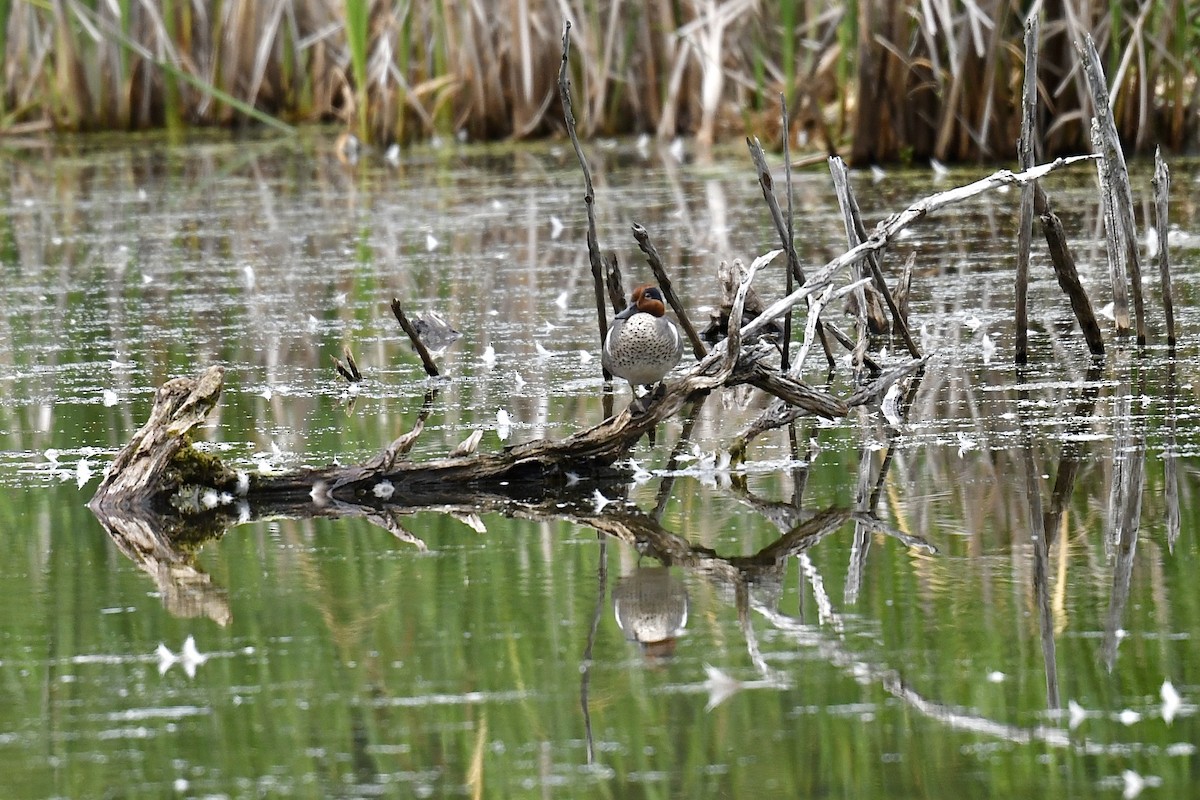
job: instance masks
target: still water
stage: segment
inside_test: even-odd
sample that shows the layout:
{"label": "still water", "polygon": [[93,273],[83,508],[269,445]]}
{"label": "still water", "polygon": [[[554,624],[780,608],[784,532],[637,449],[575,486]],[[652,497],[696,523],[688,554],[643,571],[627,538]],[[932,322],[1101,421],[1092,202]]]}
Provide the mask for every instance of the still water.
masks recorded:
{"label": "still water", "polygon": [[[146,416],[157,385],[223,363],[227,390],[201,435],[221,458],[249,470],[360,461],[413,425],[428,383],[387,305],[442,313],[464,336],[438,358],[447,377],[413,458],[441,456],[478,427],[484,448],[572,431],[601,419],[601,381],[578,167],[568,146],[413,150],[397,168],[376,158],[351,169],[335,160],[329,139],[311,140],[64,142],[10,148],[0,182],[0,555],[0,797],[824,797],[1193,797],[1197,783],[1200,599],[1197,591],[1197,295],[1200,273],[1191,164],[1175,165],[1172,218],[1180,352],[1167,357],[1157,280],[1146,280],[1152,345],[1141,355],[1105,332],[1110,354],[1095,370],[1041,250],[1035,250],[1030,368],[1009,367],[1017,192],[992,194],[939,214],[902,238],[884,270],[916,251],[912,326],[934,357],[897,425],[870,407],[834,423],[808,422],[755,439],[745,465],[730,469],[720,454],[764,404],[743,390],[718,391],[693,415],[637,446],[626,491],[542,504],[400,510],[390,532],[367,518],[256,520],[179,548],[186,558],[168,564],[121,550],[85,506],[105,465]],[[628,226],[646,225],[700,327],[719,298],[715,263],[778,246],[747,156],[730,150],[712,166],[686,165],[628,143],[591,143],[601,244],[616,254],[629,282],[649,278]],[[1108,302],[1091,167],[1047,178],[1095,304]],[[796,175],[797,248],[812,269],[841,252],[841,220],[825,173]],[[937,183],[924,171],[853,178],[868,224],[929,192],[983,176],[962,170]],[[367,378],[352,394],[331,364],[350,346]],[[850,367],[840,362],[829,388],[848,395]],[[805,375],[815,385],[830,380],[817,353]],[[783,287],[777,271],[756,284],[768,299]],[[900,363],[899,342],[883,342],[882,363]]]}

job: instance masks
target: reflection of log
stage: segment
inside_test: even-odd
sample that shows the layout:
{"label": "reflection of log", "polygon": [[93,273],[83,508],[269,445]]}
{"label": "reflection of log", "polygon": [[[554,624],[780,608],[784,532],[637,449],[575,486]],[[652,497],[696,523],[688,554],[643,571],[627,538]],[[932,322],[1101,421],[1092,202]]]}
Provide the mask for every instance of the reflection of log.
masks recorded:
{"label": "reflection of log", "polygon": [[213,585],[211,577],[195,566],[192,550],[180,545],[180,541],[196,541],[197,535],[203,540],[219,535],[221,528],[202,530],[188,525],[189,530],[184,530],[179,517],[166,517],[147,510],[96,508],[96,515],[120,551],[153,579],[166,609],[177,617],[207,617],[222,626],[229,624],[232,616],[225,591]]}

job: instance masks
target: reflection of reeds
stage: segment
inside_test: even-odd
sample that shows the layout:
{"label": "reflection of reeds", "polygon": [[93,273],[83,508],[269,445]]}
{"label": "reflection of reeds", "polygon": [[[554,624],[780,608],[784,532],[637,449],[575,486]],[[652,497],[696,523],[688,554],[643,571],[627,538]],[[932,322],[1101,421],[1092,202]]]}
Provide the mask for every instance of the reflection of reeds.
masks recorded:
{"label": "reflection of reeds", "polygon": [[[999,0],[964,5],[941,2],[864,3],[852,14],[830,0],[773,4],[747,0],[656,2],[520,0],[390,4],[374,0],[289,0],[211,5],[168,0],[90,4],[66,0],[50,4],[0,2],[0,61],[8,79],[0,96],[0,128],[47,127],[89,129],[236,123],[246,119],[341,119],[364,140],[378,143],[460,133],[476,139],[545,135],[561,128],[554,81],[564,12],[574,24],[581,133],[655,132],[662,138],[695,133],[703,150],[729,132],[749,129],[779,140],[776,100],[781,93],[795,111],[791,132],[832,152],[851,132],[854,160],[1008,158],[1019,115],[1020,44],[1023,20]],[[1148,3],[1121,2],[1080,10],[1072,2],[1044,11],[1044,48],[1039,74],[1046,155],[1085,148],[1090,107],[1070,43],[1090,30],[1096,38],[1117,89],[1113,107],[1122,138],[1143,150],[1156,141],[1176,149],[1190,139],[1197,104],[1192,51],[1197,19],[1184,3],[1173,12]]]}

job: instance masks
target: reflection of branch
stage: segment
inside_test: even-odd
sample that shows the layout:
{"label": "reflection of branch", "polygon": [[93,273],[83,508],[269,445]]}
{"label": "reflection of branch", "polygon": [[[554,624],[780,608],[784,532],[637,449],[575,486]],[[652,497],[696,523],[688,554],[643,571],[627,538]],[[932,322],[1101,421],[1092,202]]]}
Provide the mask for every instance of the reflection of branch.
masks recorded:
{"label": "reflection of branch", "polygon": [[[1034,456],[1033,427],[1031,420],[1022,419],[1023,441],[1023,464],[1025,476],[1026,522],[1034,554],[1034,589],[1037,606],[1045,675],[1048,709],[1059,709],[1061,705],[1059,693],[1054,630],[1049,598],[1048,575],[1049,547],[1043,516],[1039,477],[1041,473]],[[1031,405],[1022,370],[1018,369],[1018,405],[1019,413],[1027,414]],[[1018,354],[1022,362],[1025,356],[1024,352]]]}
{"label": "reflection of branch", "polygon": [[[1106,544],[1114,558],[1113,581],[1101,652],[1106,667],[1110,672],[1115,665],[1122,621],[1129,596],[1140,520],[1146,443],[1144,427],[1140,427],[1136,435],[1132,429],[1134,425],[1131,415],[1131,393],[1127,391],[1120,394],[1115,415],[1117,429],[1113,438],[1113,471]],[[1135,397],[1145,397],[1146,370],[1141,370]]]}
{"label": "reflection of branch", "polygon": [[594,742],[591,721],[589,700],[590,672],[593,648],[603,610],[607,584],[607,541],[600,536],[598,556],[597,579],[597,599],[590,626],[585,649],[580,664],[581,681],[580,688],[580,702],[584,720],[586,744],[586,758],[589,765],[594,764]]}

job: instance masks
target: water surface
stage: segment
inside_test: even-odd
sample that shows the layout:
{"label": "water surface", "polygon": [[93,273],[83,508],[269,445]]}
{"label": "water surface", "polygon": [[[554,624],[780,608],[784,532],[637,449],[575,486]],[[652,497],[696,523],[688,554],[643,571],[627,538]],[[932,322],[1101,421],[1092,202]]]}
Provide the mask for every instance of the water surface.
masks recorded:
{"label": "water surface", "polygon": [[[230,796],[744,797],[749,796],[1190,796],[1196,767],[1196,513],[1196,250],[1172,248],[1182,348],[1169,359],[1152,260],[1146,284],[1153,345],[1140,354],[1105,331],[1110,354],[1095,370],[1040,248],[1035,254],[1030,368],[1009,367],[1017,191],[978,198],[915,227],[884,264],[893,275],[907,252],[918,252],[912,326],[934,356],[899,426],[869,407],[835,423],[806,422],[756,439],[744,466],[728,470],[719,454],[763,404],[741,389],[713,394],[678,449],[682,419],[637,446],[631,486],[600,512],[588,496],[538,508],[427,509],[401,515],[401,539],[365,519],[273,519],[237,526],[196,548],[186,573],[152,574],[125,556],[85,506],[105,465],[145,417],[158,384],[217,362],[226,366],[226,391],[203,436],[219,456],[248,470],[362,460],[412,425],[429,384],[387,305],[442,312],[464,337],[438,358],[446,375],[414,459],[439,456],[480,427],[485,451],[500,448],[498,410],[511,415],[509,442],[567,433],[601,419],[601,382],[578,166],[565,146],[416,149],[395,169],[375,159],[351,170],[317,137],[311,141],[68,142],[9,152],[0,189],[0,437],[4,620],[0,625],[0,785],[9,797]],[[629,283],[650,276],[627,229],[635,221],[649,228],[697,322],[718,300],[715,263],[777,246],[748,158],[735,150],[710,166],[680,164],[622,142],[591,144],[602,245],[616,253]],[[1091,167],[1046,180],[1097,306],[1109,301]],[[797,249],[810,270],[841,252],[841,221],[825,174],[796,175]],[[941,184],[920,171],[853,178],[868,221],[982,172],[961,170]],[[1192,231],[1190,164],[1177,164],[1172,222]],[[349,345],[367,378],[352,394],[331,365]],[[778,295],[783,278],[774,270],[758,280],[764,296]],[[849,394],[850,367],[840,362],[830,390]],[[824,384],[823,357],[813,354],[805,377]],[[884,364],[903,361],[899,342],[885,342]],[[875,499],[878,527],[860,513]],[[199,655],[177,659],[190,636]]]}

